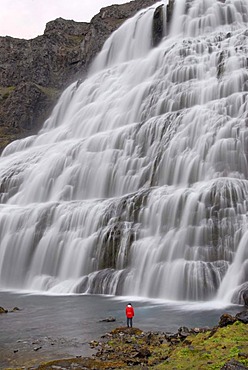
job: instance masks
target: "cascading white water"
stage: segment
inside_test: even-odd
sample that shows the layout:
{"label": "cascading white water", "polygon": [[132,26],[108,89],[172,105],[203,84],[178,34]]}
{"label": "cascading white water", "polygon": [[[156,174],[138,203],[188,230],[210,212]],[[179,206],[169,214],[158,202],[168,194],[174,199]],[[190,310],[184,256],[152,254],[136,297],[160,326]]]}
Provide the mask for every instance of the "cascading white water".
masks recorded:
{"label": "cascading white water", "polygon": [[213,0],[177,0],[171,22],[164,27],[166,35],[156,48],[152,47],[153,12],[162,2],[137,14],[112,35],[94,62],[90,76],[81,84],[74,83],[65,92],[39,134],[10,144],[4,151],[0,161],[1,197],[0,228],[0,288],[48,291],[56,293],[80,292],[125,295],[133,295],[178,300],[209,300],[213,298],[240,301],[240,293],[248,287],[247,216],[248,178],[247,150],[248,92],[248,0],[223,1]]}

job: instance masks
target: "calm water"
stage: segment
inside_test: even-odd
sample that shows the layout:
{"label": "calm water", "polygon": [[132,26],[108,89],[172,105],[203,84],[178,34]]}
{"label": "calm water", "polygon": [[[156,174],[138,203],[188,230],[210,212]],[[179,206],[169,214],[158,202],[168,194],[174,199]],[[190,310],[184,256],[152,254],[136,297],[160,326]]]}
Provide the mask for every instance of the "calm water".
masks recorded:
{"label": "calm water", "polygon": [[[0,315],[0,366],[2,370],[8,366],[23,366],[28,363],[36,363],[42,359],[50,359],[62,357],[89,355],[93,353],[88,344],[90,340],[97,339],[102,335],[116,327],[125,325],[125,305],[130,298],[117,299],[112,297],[83,295],[57,296],[18,294],[0,292],[0,305],[9,310],[16,306],[22,310],[4,315]],[[181,326],[196,327],[217,325],[220,315],[224,312],[235,314],[242,310],[240,306],[222,307],[215,302],[211,304],[187,304],[144,301],[132,299],[135,310],[134,326],[146,331],[151,330],[155,331],[174,332]],[[108,323],[99,321],[111,316],[116,317],[116,322]]]}

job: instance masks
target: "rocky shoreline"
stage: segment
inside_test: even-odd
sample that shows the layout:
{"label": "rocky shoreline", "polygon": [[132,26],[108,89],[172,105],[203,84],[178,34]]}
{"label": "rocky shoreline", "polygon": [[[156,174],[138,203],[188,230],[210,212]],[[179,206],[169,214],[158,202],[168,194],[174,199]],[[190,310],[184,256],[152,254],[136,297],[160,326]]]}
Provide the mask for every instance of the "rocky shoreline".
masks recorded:
{"label": "rocky shoreline", "polygon": [[[59,359],[47,362],[43,362],[42,358],[39,359],[39,364],[21,367],[30,370],[36,369],[41,370],[55,369],[59,370],[70,369],[154,369],[210,369],[233,370],[241,370],[248,369],[248,310],[246,309],[233,316],[226,313],[221,316],[218,325],[213,327],[194,328],[180,327],[176,333],[152,332],[144,332],[137,328],[118,327],[102,336],[99,340],[91,341],[88,346],[96,352],[90,357],[84,357],[78,356],[74,358]],[[0,313],[8,313],[4,308],[0,307]],[[19,309],[15,307],[15,312]],[[113,322],[113,318],[108,321]]]}

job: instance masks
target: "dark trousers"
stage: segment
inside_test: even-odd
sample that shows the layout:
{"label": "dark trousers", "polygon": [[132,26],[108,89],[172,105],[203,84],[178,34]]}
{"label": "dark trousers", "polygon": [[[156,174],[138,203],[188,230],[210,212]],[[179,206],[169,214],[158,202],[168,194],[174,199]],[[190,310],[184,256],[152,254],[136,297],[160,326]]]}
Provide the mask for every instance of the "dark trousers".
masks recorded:
{"label": "dark trousers", "polygon": [[127,327],[132,327],[132,318],[127,318]]}

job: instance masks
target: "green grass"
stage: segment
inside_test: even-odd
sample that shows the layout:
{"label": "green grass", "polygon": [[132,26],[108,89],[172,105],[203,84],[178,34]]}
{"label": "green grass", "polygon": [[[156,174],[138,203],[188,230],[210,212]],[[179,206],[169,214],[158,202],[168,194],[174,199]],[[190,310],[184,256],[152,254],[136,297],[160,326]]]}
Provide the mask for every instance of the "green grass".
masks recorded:
{"label": "green grass", "polygon": [[228,360],[235,359],[247,366],[248,364],[248,326],[240,322],[235,322],[234,324],[223,328],[219,328],[212,337],[209,332],[188,337],[185,342],[183,342],[176,347],[171,353],[169,360],[154,368],[157,369],[197,369],[220,369]]}

